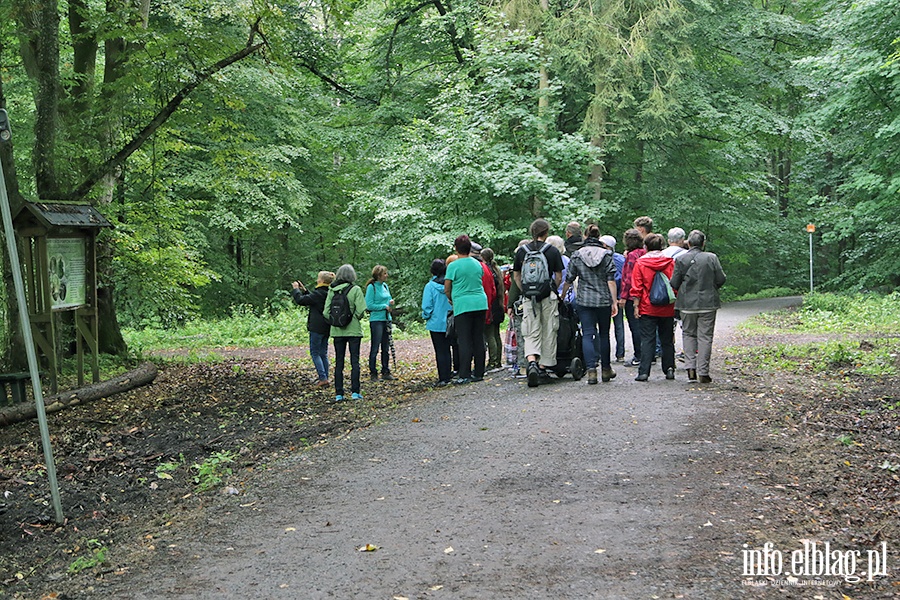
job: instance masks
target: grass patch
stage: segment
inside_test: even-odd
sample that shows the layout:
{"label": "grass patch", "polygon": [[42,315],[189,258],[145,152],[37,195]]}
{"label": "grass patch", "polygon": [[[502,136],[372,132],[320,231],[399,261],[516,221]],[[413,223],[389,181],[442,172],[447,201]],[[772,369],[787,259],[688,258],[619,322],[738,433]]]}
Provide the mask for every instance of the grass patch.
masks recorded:
{"label": "grass patch", "polygon": [[742,331],[762,333],[848,333],[882,335],[900,334],[900,293],[895,292],[889,295],[814,293],[805,295],[802,305],[798,308],[776,311],[759,315],[749,320],[740,327]]}
{"label": "grass patch", "polygon": [[898,356],[900,356],[900,341],[893,339],[881,339],[856,343],[835,341],[791,345],[780,343],[769,346],[755,347],[734,347],[726,349],[730,354],[737,357],[740,362],[757,370],[773,372],[780,371],[802,374],[817,373],[837,375],[851,373],[873,376],[887,376],[898,375]]}
{"label": "grass patch", "polygon": [[[139,355],[156,351],[173,350],[187,350],[189,362],[208,361],[211,353],[203,351],[212,348],[234,347],[249,348],[308,345],[308,333],[306,327],[306,310],[288,308],[272,314],[259,314],[250,306],[233,307],[229,318],[214,320],[197,320],[191,321],[176,329],[147,328],[143,329],[123,329],[123,336],[131,351]],[[395,326],[393,335],[396,340],[419,338],[428,335],[424,324],[417,321],[408,321],[401,326]],[[364,341],[369,339],[368,321],[363,321],[362,326]]]}

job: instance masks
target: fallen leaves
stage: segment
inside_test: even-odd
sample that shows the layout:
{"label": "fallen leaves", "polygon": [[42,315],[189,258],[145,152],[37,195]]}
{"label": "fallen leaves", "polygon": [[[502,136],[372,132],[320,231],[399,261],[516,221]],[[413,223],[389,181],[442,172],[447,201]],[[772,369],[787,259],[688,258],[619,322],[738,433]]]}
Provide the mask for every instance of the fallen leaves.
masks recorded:
{"label": "fallen leaves", "polygon": [[378,546],[370,543],[367,543],[367,544],[357,549],[360,552],[374,552],[380,549]]}

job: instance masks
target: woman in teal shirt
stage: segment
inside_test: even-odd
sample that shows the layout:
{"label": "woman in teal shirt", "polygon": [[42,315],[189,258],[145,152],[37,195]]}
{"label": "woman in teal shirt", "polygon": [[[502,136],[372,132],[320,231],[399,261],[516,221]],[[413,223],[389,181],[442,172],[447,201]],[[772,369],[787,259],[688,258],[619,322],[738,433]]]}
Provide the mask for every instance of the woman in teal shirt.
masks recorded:
{"label": "woman in teal shirt", "polygon": [[377,360],[379,348],[381,352],[381,363],[382,367],[381,376],[383,380],[394,380],[390,370],[389,354],[390,346],[390,333],[388,329],[391,325],[391,313],[394,302],[386,282],[388,275],[387,267],[377,264],[373,269],[371,279],[367,282],[365,295],[366,307],[370,314],[369,319],[371,338],[369,361],[370,377],[373,381],[378,379]]}
{"label": "woman in teal shirt", "polygon": [[[482,283],[483,268],[481,262],[469,256],[471,249],[471,241],[467,235],[461,235],[453,242],[459,258],[448,265],[445,277],[445,291],[452,304],[455,328],[460,350],[459,374],[454,383],[463,384],[483,380],[485,369],[485,355],[484,336],[485,314],[488,307],[488,299]],[[474,357],[474,371],[471,369]]]}

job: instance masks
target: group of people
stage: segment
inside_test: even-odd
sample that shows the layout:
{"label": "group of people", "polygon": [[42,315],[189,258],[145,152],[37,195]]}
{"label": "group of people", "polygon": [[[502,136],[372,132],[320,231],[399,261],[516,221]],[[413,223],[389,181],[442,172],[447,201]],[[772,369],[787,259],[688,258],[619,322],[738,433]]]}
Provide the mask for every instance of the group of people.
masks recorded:
{"label": "group of people", "polygon": [[[388,271],[384,265],[376,265],[365,286],[365,292],[355,284],[358,275],[352,265],[344,264],[335,272],[323,271],[319,272],[314,290],[309,291],[300,280],[292,282],[292,297],[296,304],[309,307],[307,322],[309,336],[310,352],[318,377],[316,385],[320,387],[329,387],[328,337],[332,337],[335,353],[334,378],[335,402],[345,401],[344,369],[348,348],[350,360],[350,400],[362,399],[361,382],[360,350],[363,333],[361,320],[368,310],[371,341],[369,357],[370,379],[375,380],[379,379],[378,360],[380,354],[381,380],[394,380],[390,369],[391,327],[394,302],[387,283]],[[344,295],[338,302],[345,302],[349,309],[349,319],[345,325],[336,325],[329,321],[336,295]]]}
{"label": "group of people", "polygon": [[[651,217],[635,218],[634,227],[624,231],[625,254],[615,252],[616,238],[603,234],[597,225],[572,222],[565,227],[566,238],[551,235],[551,225],[543,218],[532,221],[529,238],[519,242],[509,274],[505,278],[490,248],[483,248],[464,234],[456,238],[452,255],[431,261],[431,278],[422,292],[421,313],[433,345],[439,385],[480,382],[488,371],[501,369],[503,350],[499,328],[508,314],[510,334],[517,340],[513,369],[516,375],[526,377],[529,388],[548,380],[557,365],[557,345],[561,302],[579,319],[588,384],[614,380],[613,359],[638,368],[636,381],[648,381],[652,366],[659,358],[666,380],[675,379],[676,359],[674,343],[676,316],[681,319],[685,368],[689,381],[712,382],[709,369],[719,292],[726,279],[717,255],[704,251],[706,237],[702,231],[671,228],[666,239],[654,232]],[[369,366],[371,380],[378,380],[378,354],[381,358],[381,380],[394,379],[390,369],[391,325],[394,302],[387,284],[388,270],[377,264],[363,290],[355,284],[357,276],[353,266],[345,263],[335,273],[320,271],[314,290],[310,291],[299,281],[293,282],[293,301],[310,308],[308,320],[311,353],[320,386],[330,386],[327,341],[332,336],[335,350],[334,381],[335,401],[344,401],[344,365],[349,347],[351,399],[362,399],[360,376],[361,319],[368,310],[371,339]],[[335,295],[345,295],[350,314],[348,324],[337,326],[330,321]],[[630,330],[635,355],[625,362],[625,319]],[[615,336],[615,351],[610,340],[611,328]]]}

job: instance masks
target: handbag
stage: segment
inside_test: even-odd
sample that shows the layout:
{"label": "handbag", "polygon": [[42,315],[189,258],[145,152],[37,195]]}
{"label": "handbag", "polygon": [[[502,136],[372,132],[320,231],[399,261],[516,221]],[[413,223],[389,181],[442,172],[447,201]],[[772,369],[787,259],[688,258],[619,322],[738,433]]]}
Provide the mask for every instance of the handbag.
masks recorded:
{"label": "handbag", "polygon": [[455,319],[452,307],[448,312],[446,322],[446,336],[448,339],[452,339],[456,338],[455,323]]}

